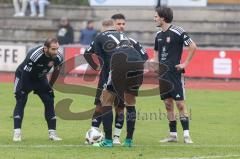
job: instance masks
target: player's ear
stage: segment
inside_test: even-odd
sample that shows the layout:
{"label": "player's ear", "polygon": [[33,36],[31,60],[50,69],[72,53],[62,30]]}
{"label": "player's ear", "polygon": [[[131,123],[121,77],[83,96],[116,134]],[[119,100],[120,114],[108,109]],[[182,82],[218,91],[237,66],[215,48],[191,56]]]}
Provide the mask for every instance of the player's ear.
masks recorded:
{"label": "player's ear", "polygon": [[48,51],[48,47],[46,46],[43,47],[45,53],[46,52]]}

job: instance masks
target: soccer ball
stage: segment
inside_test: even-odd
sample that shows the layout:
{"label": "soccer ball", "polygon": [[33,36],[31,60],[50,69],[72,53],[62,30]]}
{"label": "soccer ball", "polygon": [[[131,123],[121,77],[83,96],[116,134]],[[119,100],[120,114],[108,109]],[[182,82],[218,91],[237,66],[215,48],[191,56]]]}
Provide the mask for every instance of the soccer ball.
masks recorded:
{"label": "soccer ball", "polygon": [[88,130],[86,134],[86,137],[85,137],[88,144],[91,144],[96,143],[102,141],[102,140],[104,136],[102,131],[100,130],[102,129],[96,128],[92,128]]}

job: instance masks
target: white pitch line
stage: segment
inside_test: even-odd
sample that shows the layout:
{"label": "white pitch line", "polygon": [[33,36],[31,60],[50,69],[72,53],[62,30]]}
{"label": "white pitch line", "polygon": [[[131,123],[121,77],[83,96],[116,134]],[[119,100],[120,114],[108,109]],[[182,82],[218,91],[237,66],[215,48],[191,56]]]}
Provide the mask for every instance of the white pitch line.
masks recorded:
{"label": "white pitch line", "polygon": [[82,145],[84,144],[80,145],[22,145],[18,144],[14,145],[13,144],[11,145],[0,145],[0,148],[54,148],[69,147],[86,147],[91,145]]}
{"label": "white pitch line", "polygon": [[163,159],[208,159],[223,158],[228,158],[232,157],[230,158],[235,157],[240,157],[240,155],[224,155],[222,156],[206,156],[192,157],[185,157],[181,158],[177,157],[171,158],[160,158]]}
{"label": "white pitch line", "polygon": [[[60,145],[62,144],[56,145],[52,145],[44,144],[40,145],[36,144],[37,145],[31,144],[33,145],[22,144],[21,146],[21,143],[18,143],[14,144],[0,144],[0,148],[53,148],[70,147],[91,147],[91,145],[83,144],[66,144]],[[176,144],[170,145],[172,144],[167,145],[157,144],[155,145],[133,145],[133,147],[180,147],[193,148],[197,147],[200,148],[240,148],[240,145],[197,145],[193,144],[189,145],[185,144]],[[115,147],[119,147],[121,146],[117,146]]]}
{"label": "white pitch line", "polygon": [[230,147],[228,148],[235,147],[233,148],[237,147],[240,147],[240,145],[222,145],[218,144],[214,145],[215,144],[209,145],[205,145],[201,144],[203,145],[191,144],[164,144],[166,145],[162,144],[157,144],[159,145],[135,145],[133,146],[140,147],[190,147],[188,148],[195,147],[209,148],[213,147],[211,148],[223,148],[221,147],[225,148]]}

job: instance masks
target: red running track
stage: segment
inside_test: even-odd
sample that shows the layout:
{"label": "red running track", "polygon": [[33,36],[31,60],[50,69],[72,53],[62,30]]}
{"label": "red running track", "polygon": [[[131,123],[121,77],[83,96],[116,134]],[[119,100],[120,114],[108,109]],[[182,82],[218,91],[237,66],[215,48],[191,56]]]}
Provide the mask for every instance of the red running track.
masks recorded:
{"label": "red running track", "polygon": [[[221,80],[217,80],[199,79],[187,79],[186,82],[186,88],[195,89],[200,89],[219,90],[223,90],[236,91],[240,91],[240,80],[236,81]],[[12,73],[1,73],[0,71],[0,83],[13,83],[14,79],[14,74]],[[82,79],[83,78],[71,77],[67,77],[65,80],[66,83],[76,84],[79,83],[84,83]],[[95,79],[94,83],[96,81]],[[92,83],[93,85],[93,82]]]}

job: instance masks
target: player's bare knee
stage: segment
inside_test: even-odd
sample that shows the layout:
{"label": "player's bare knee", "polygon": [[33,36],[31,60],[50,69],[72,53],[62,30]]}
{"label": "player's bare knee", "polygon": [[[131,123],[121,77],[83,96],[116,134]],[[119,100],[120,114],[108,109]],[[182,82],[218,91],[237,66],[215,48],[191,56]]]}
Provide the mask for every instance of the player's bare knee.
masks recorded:
{"label": "player's bare knee", "polygon": [[169,112],[173,112],[174,111],[174,107],[171,105],[166,105],[165,103],[166,110]]}
{"label": "player's bare knee", "polygon": [[170,111],[174,111],[174,106],[172,101],[168,100],[164,100],[164,105],[165,103],[166,110],[172,112]]}
{"label": "player's bare knee", "polygon": [[176,102],[176,105],[179,111],[180,112],[184,112],[185,110],[185,106],[184,102],[178,101],[180,102]]}

